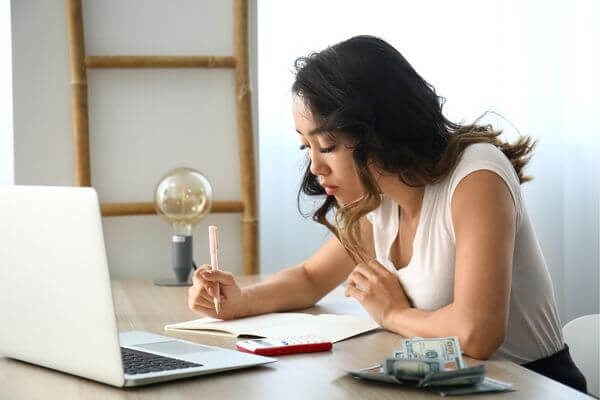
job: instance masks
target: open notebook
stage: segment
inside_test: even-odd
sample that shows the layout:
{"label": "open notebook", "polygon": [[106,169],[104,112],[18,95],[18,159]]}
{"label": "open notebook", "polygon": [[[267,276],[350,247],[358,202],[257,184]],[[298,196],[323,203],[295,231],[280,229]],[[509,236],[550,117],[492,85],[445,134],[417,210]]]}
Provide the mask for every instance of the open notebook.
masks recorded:
{"label": "open notebook", "polygon": [[327,339],[333,343],[338,342],[356,335],[376,329],[381,327],[369,317],[345,315],[322,314],[316,315],[301,313],[272,313],[228,321],[224,321],[207,317],[165,326],[165,330],[184,331],[193,331],[208,334],[222,334],[234,336],[271,337],[269,338],[310,335],[314,335]]}

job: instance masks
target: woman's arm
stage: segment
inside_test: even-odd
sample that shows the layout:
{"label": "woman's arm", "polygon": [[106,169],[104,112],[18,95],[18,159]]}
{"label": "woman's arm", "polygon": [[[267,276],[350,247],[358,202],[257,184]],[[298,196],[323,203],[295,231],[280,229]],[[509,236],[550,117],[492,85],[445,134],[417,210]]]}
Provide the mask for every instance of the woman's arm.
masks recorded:
{"label": "woman's arm", "polygon": [[326,294],[344,281],[353,268],[354,263],[337,238],[332,237],[312,256],[302,264],[282,270],[264,282],[242,288],[243,305],[236,317],[246,316],[278,311],[282,311],[305,308],[313,305]]}
{"label": "woman's arm", "polygon": [[[193,283],[188,292],[188,304],[189,308],[202,314],[227,320],[235,318],[272,312],[299,309],[312,306],[327,293],[343,282],[355,266],[354,262],[337,238],[333,237],[326,242],[317,252],[302,264],[282,270],[265,281],[240,289],[232,273],[212,269],[209,265],[203,265],[194,272]],[[216,314],[213,303],[214,283],[220,283],[220,299],[221,303],[220,314]],[[365,219],[361,223],[361,234],[366,238],[372,238],[372,225]],[[365,249],[367,257],[374,252],[371,245]]]}
{"label": "woman's arm", "polygon": [[377,310],[377,305],[383,306],[380,323],[386,328],[407,337],[419,336],[426,337],[458,336],[463,351],[472,358],[487,359],[504,341],[507,324],[516,223],[516,213],[513,199],[503,180],[493,172],[483,170],[472,173],[463,179],[454,192],[451,208],[456,240],[454,299],[448,306],[432,312],[410,308],[400,285],[400,290],[394,286],[397,277],[379,265],[358,265],[358,275],[353,272],[349,280],[359,279],[359,285],[366,287],[377,281],[379,287],[370,289],[368,293],[359,292],[353,287],[349,293],[365,305],[370,302],[372,310]]}

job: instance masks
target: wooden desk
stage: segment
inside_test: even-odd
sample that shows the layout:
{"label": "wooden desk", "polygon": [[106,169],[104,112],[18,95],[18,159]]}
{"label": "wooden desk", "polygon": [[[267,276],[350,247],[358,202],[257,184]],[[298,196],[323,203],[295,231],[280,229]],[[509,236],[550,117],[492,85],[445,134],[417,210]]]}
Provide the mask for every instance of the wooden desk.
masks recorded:
{"label": "wooden desk", "polygon": [[[0,399],[139,399],[191,399],[195,398],[216,399],[329,399],[440,399],[438,395],[414,389],[363,383],[346,375],[345,370],[362,368],[376,364],[399,347],[400,336],[383,331],[375,331],[335,344],[332,352],[283,356],[277,362],[267,366],[198,377],[137,388],[120,389],[10,359],[0,357]],[[197,318],[187,307],[187,288],[158,287],[147,281],[113,281],[113,292],[120,330],[144,330],[161,334],[165,324]],[[503,399],[586,399],[590,397],[510,362],[501,360],[486,361],[489,376],[513,383],[517,391],[490,395],[468,396],[471,400],[496,398]],[[327,297],[327,305],[314,307],[306,311],[315,313],[332,312],[362,313],[362,309],[351,300],[339,297],[335,293]],[[169,332],[168,335],[211,345],[235,348],[235,339],[231,338]],[[238,279],[242,285],[257,281],[259,277],[245,277]],[[65,349],[65,357],[72,351],[82,351],[79,349]],[[467,364],[480,363],[467,358]],[[43,335],[43,327],[31,327],[39,330]]]}

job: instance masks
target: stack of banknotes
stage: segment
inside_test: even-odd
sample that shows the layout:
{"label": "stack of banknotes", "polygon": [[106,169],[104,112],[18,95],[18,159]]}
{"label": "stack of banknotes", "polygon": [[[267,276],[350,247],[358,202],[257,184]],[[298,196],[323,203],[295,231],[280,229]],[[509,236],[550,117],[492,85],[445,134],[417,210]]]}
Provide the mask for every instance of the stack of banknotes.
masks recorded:
{"label": "stack of banknotes", "polygon": [[394,352],[393,357],[387,358],[379,365],[355,371],[349,371],[350,375],[356,378],[374,381],[426,388],[443,396],[450,395],[458,395],[474,393],[512,391],[512,384],[485,377],[485,365],[481,364],[476,366],[468,367],[464,364],[460,347],[457,337],[448,337],[444,338],[421,338],[403,339],[401,349]]}

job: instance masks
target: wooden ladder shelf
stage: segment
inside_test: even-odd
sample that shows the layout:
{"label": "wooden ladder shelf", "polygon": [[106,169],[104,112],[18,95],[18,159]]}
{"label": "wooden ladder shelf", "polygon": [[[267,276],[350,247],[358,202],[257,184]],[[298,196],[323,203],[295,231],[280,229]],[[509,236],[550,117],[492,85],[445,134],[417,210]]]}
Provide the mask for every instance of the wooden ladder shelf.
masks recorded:
{"label": "wooden ladder shelf", "polygon": [[[242,213],[242,235],[244,274],[258,274],[258,232],[254,146],[253,142],[250,92],[248,84],[248,33],[247,0],[234,0],[234,56],[163,56],[147,55],[137,56],[121,55],[85,56],[82,9],[81,0],[67,0],[67,13],[72,95],[72,113],[74,138],[75,186],[91,186],[88,114],[87,68],[231,68],[235,70],[236,90],[236,101],[241,187],[241,201],[214,201],[210,213]],[[106,217],[113,216],[156,214],[154,203],[130,202],[132,203],[101,203],[102,215]]]}

